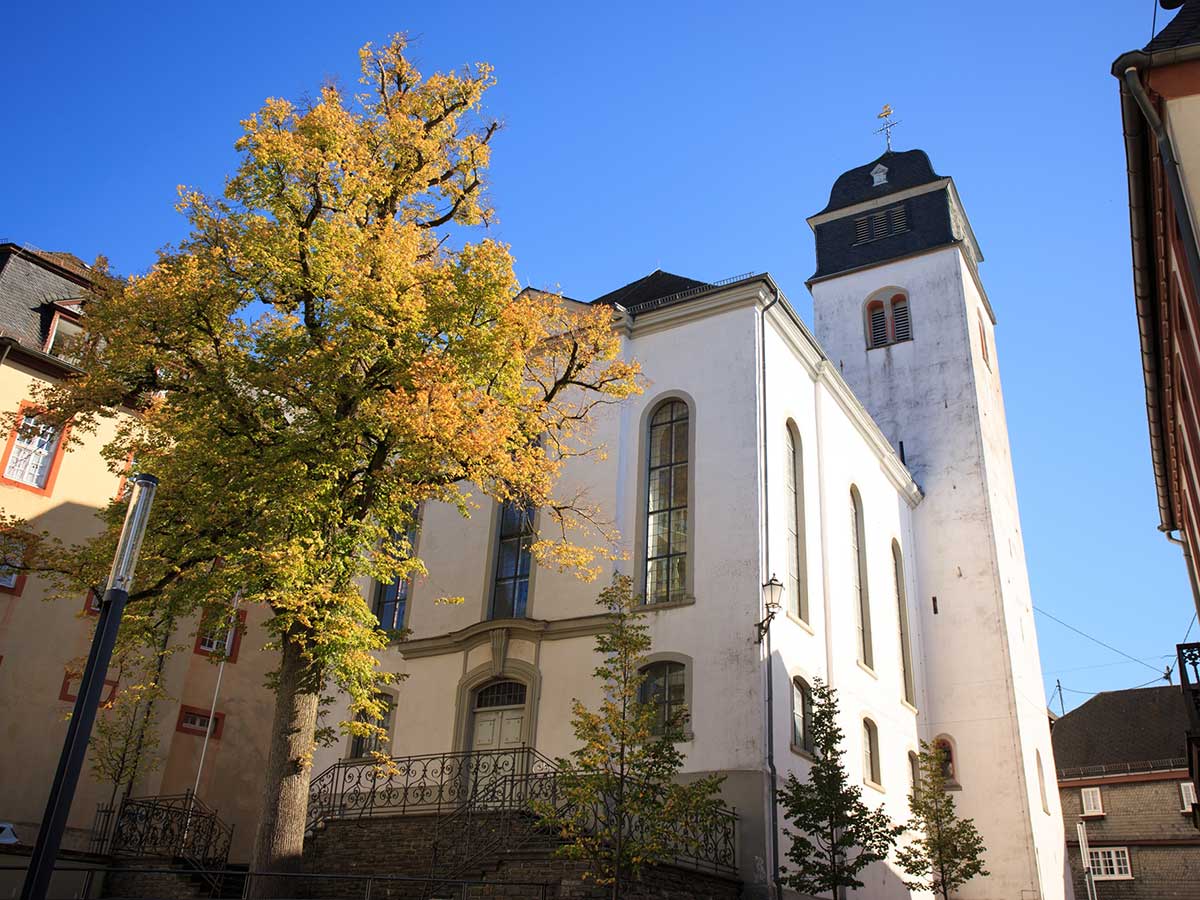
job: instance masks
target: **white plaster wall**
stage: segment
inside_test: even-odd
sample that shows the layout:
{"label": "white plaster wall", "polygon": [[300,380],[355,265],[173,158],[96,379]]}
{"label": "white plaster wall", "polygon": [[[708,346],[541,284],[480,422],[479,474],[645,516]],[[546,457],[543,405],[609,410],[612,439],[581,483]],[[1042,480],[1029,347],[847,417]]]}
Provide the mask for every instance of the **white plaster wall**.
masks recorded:
{"label": "white plaster wall", "polygon": [[[897,822],[908,820],[907,795],[910,788],[908,753],[917,749],[916,709],[905,702],[899,636],[899,610],[894,589],[891,540],[898,540],[905,557],[908,601],[916,595],[911,554],[911,510],[883,468],[875,448],[868,444],[839,402],[794,349],[801,334],[784,316],[771,316],[767,336],[767,433],[770,511],[769,568],[785,580],[788,556],[786,468],[788,464],[785,423],[795,421],[804,453],[804,512],[810,616],[806,626],[785,614],[772,627],[772,670],[775,681],[775,760],[780,780],[791,774],[804,781],[812,763],[791,745],[792,714],[791,679],[820,677],[837,689],[846,749],[845,762],[853,782],[861,785],[866,804],[883,808]],[[850,485],[856,485],[862,498],[874,666],[869,672],[857,662],[857,611],[852,589],[854,565],[850,545]],[[911,896],[893,862],[872,866],[863,876],[865,886],[858,895],[876,898],[907,898]],[[878,729],[882,791],[864,782],[863,717],[871,717]],[[785,858],[788,842],[780,833],[780,855]],[[909,606],[910,632],[917,615]],[[920,685],[919,669],[913,679]]]}
{"label": "white plaster wall", "polygon": [[[916,603],[927,689],[919,721],[923,738],[950,733],[958,749],[957,767],[963,791],[956,796],[963,814],[975,818],[985,840],[990,878],[966,885],[959,894],[965,898],[1020,896],[1024,889],[1049,900],[1063,896],[1061,818],[1053,793],[1053,768],[1024,563],[997,369],[989,373],[979,354],[977,310],[984,306],[960,251],[954,246],[842,276],[813,286],[816,332],[827,352],[895,446],[903,441],[907,463],[926,496],[914,515]],[[914,340],[888,348],[866,351],[862,309],[867,296],[884,287],[904,288],[909,295]],[[1036,773],[1036,752],[1040,752],[1048,784],[1048,813],[1042,812]],[[990,342],[990,320],[983,311]]]}

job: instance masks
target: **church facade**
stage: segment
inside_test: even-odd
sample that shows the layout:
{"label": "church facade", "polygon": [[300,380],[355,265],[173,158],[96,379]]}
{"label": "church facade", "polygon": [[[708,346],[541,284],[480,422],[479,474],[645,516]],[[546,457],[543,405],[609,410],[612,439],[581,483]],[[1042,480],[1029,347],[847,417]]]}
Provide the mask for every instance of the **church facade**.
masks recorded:
{"label": "church facade", "polygon": [[[450,507],[428,504],[414,545],[429,574],[399,584],[366,586],[383,625],[410,630],[384,653],[384,666],[407,676],[392,687],[389,754],[402,757],[531,747],[547,758],[571,751],[570,702],[596,703],[594,637],[603,625],[594,597],[614,570],[630,574],[644,599],[654,649],[647,661],[648,688],[665,704],[685,703],[691,719],[682,744],[688,772],[724,774],[724,797],[738,815],[732,862],[750,897],[770,897],[786,843],[772,789],[791,773],[804,780],[812,761],[804,713],[816,677],[838,690],[849,770],[869,802],[903,823],[920,740],[937,741],[951,751],[957,806],[982,832],[990,877],[967,884],[959,897],[1061,900],[1065,896],[1063,831],[994,339],[995,318],[978,273],[981,255],[952,180],[936,174],[922,151],[891,152],[838,178],[826,208],[812,218],[819,267],[810,281],[816,328],[808,330],[768,274],[709,284],[658,271],[595,300],[617,308],[626,354],[640,362],[648,384],[644,394],[602,412],[595,432],[608,457],[572,460],[563,478],[597,504],[620,531],[624,558],[592,584],[533,564],[527,551],[539,519],[483,501],[469,520]],[[885,899],[911,896],[893,862],[871,866],[858,896]],[[369,753],[364,741],[347,739],[314,759],[314,784],[328,766]],[[767,583],[774,577],[784,584],[781,609],[760,641]]]}

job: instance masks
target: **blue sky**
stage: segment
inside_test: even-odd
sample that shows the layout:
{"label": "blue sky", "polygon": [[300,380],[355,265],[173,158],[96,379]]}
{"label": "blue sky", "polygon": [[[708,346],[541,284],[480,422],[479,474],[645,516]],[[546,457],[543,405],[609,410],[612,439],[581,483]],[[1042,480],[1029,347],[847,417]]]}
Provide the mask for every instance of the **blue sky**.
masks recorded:
{"label": "blue sky", "polygon": [[[812,307],[803,281],[814,269],[812,238],[804,218],[824,206],[836,175],[881,153],[874,115],[885,101],[897,107],[896,148],[925,148],[940,173],[954,176],[986,258],[981,272],[998,317],[997,337],[1035,605],[1158,669],[1169,661],[1193,614],[1182,557],[1158,532],[1132,298],[1124,160],[1113,58],[1150,38],[1152,2],[962,4],[656,4],[380,3],[212,3],[200,4],[71,4],[14,6],[5,13],[5,138],[1,143],[0,238],[93,258],[104,252],[120,272],[137,272],[182,231],[173,204],[178,183],[216,191],[233,166],[238,122],[270,95],[299,97],[329,76],[353,83],[359,45],[403,29],[418,39],[413,54],[425,72],[479,59],[494,63],[499,81],[487,105],[506,125],[494,144],[493,195],[500,219],[492,233],[512,245],[521,280],[588,299],[659,267],[705,280],[769,269],[807,321]],[[1039,636],[1049,691],[1061,677],[1068,709],[1096,691],[1142,685],[1155,674],[1039,615]]]}

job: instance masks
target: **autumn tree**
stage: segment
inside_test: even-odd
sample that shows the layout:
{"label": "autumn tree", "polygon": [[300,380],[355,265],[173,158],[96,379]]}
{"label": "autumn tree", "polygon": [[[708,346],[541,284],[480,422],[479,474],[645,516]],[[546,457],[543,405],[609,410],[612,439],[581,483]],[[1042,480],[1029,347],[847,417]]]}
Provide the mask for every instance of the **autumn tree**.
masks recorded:
{"label": "autumn tree", "polygon": [[914,833],[913,842],[896,853],[901,867],[913,880],[905,883],[912,889],[929,891],[946,900],[962,885],[976,876],[987,876],[983,857],[984,849],[983,842],[972,819],[959,819],[952,793],[947,790],[947,755],[943,747],[922,742],[919,757],[919,777],[909,798],[912,820],[910,828]]}
{"label": "autumn tree", "polygon": [[843,888],[856,888],[864,886],[857,876],[867,866],[886,857],[902,830],[893,824],[882,809],[871,809],[862,802],[862,788],[851,782],[844,764],[843,732],[837,723],[838,711],[836,691],[817,678],[813,685],[812,731],[815,759],[806,782],[802,782],[791,772],[784,786],[777,794],[791,827],[784,834],[792,841],[786,855],[794,867],[785,873],[784,882],[802,893],[816,895],[826,892],[834,899]]}
{"label": "autumn tree", "polygon": [[[404,541],[422,501],[444,501],[468,514],[480,496],[540,507],[546,524],[533,550],[543,562],[591,572],[611,537],[583,496],[558,497],[555,478],[568,458],[593,451],[587,423],[597,405],[616,402],[639,389],[636,365],[621,359],[610,308],[571,304],[556,295],[518,289],[508,248],[492,240],[463,240],[492,217],[484,181],[497,123],[482,116],[482,100],[494,77],[485,63],[423,78],[406,58],[404,37],[361,50],[362,91],[351,97],[332,84],[301,104],[273,98],[243,123],[238,167],[219,198],[183,189],[179,206],[191,233],[143,275],[104,284],[86,306],[82,375],[47,389],[39,401],[78,436],[104,417],[118,418],[117,437],[103,449],[116,472],[130,460],[161,479],[129,609],[155,619],[227,614],[231,596],[269,607],[268,633],[280,659],[272,681],[277,697],[252,868],[276,872],[300,860],[319,699],[329,685],[350,697],[350,720],[383,714],[376,687],[393,676],[379,669],[375,653],[387,640],[354,583],[363,576],[388,581],[420,569]],[[120,500],[105,512],[105,533],[80,548],[64,548],[73,579],[102,578],[124,510]]]}
{"label": "autumn tree", "polygon": [[609,888],[612,900],[622,896],[622,887],[638,877],[642,867],[693,850],[699,836],[714,825],[724,809],[716,794],[723,779],[711,775],[683,784],[677,782],[685,758],[676,745],[688,723],[684,706],[667,707],[665,697],[643,696],[645,657],[652,643],[628,577],[619,575],[599,595],[598,604],[609,616],[609,624],[596,638],[596,651],[603,659],[593,672],[601,687],[602,699],[594,711],[576,699],[572,705],[572,726],[579,746],[568,758],[559,760],[556,806],[541,808],[545,819],[565,840],[558,854],[588,862],[587,877]]}

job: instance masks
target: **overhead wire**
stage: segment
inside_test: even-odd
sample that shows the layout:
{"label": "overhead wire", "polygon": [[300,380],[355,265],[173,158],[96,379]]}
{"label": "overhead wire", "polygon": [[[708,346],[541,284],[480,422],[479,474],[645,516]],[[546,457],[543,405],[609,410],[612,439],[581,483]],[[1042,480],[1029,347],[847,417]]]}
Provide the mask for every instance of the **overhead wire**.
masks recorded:
{"label": "overhead wire", "polygon": [[1161,675],[1158,669],[1142,660],[1132,656],[1058,618],[1036,605],[1032,607],[1038,612],[1070,630],[1107,649],[1133,662],[1143,665]]}

